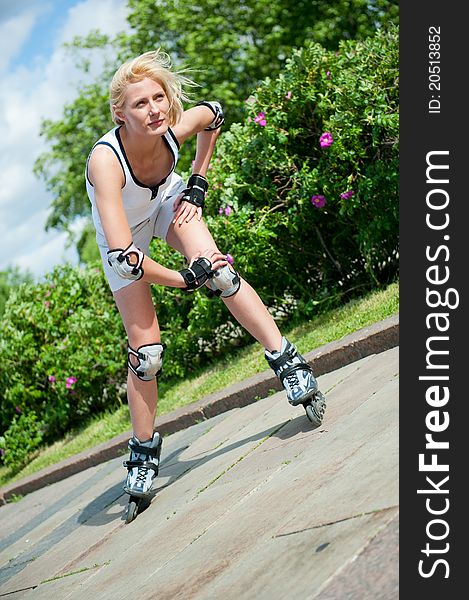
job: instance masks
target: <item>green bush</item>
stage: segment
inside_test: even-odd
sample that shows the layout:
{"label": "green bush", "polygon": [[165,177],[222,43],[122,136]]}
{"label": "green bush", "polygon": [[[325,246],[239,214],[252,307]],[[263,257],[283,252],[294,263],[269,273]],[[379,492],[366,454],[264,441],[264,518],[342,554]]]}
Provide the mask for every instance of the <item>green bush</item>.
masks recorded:
{"label": "green bush", "polygon": [[43,437],[43,423],[38,420],[35,412],[30,412],[25,414],[15,415],[9,427],[0,438],[0,451],[5,465],[13,470],[23,467],[32,453],[38,449],[41,444]]}
{"label": "green bush", "polygon": [[[221,137],[210,174],[211,188],[208,199],[209,226],[224,250],[235,255],[237,266],[269,304],[288,291],[305,306],[312,309],[318,301],[343,297],[344,292],[375,287],[392,281],[396,276],[398,263],[398,30],[394,28],[362,42],[344,42],[337,53],[328,52],[316,43],[294,52],[281,76],[275,80],[266,80],[246,102],[247,121],[245,125],[235,125]],[[329,133],[332,139],[332,144],[321,147],[320,139]],[[233,210],[228,217],[223,212],[227,206]]]}
{"label": "green bush", "polygon": [[[126,343],[122,324],[100,266],[81,269],[66,265],[55,269],[42,283],[24,284],[12,292],[6,305],[0,330],[0,353],[2,368],[0,373],[1,429],[6,431],[18,411],[26,414],[35,413],[42,423],[43,439],[49,442],[96,413],[120,403],[123,396],[126,372],[124,359]],[[16,424],[21,427],[21,418]]]}
{"label": "green bush", "polygon": [[5,309],[6,302],[12,290],[20,285],[24,282],[31,282],[33,279],[32,275],[27,271],[21,271],[18,266],[12,266],[4,271],[0,271],[0,317],[2,317]]}

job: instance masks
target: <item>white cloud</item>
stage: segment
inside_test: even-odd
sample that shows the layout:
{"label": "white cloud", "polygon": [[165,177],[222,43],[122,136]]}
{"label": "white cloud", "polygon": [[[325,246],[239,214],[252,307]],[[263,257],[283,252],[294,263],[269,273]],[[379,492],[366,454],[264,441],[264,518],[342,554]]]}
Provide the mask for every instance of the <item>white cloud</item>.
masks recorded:
{"label": "white cloud", "polygon": [[59,40],[62,43],[69,41],[75,36],[84,36],[91,30],[97,29],[102,33],[111,35],[123,29],[127,26],[125,20],[127,12],[127,1],[117,0],[85,0],[84,2],[77,4],[70,9],[68,21],[62,30]]}
{"label": "white cloud", "polygon": [[[111,35],[128,28],[125,18],[127,9],[125,0],[86,0],[76,4],[70,8],[61,31],[57,35],[58,41],[50,57],[38,56],[29,64],[7,69],[19,53],[33,30],[34,24],[40,13],[51,7],[39,1],[23,1],[25,9],[17,14],[9,14],[0,21],[0,52],[4,66],[0,91],[0,238],[2,242],[2,253],[0,257],[0,271],[13,264],[28,269],[39,277],[66,259],[76,264],[77,257],[74,249],[65,249],[66,235],[55,231],[45,232],[44,226],[52,199],[46,190],[43,182],[35,177],[32,170],[36,158],[47,149],[39,135],[40,126],[42,118],[61,119],[64,104],[71,101],[76,95],[77,82],[83,80],[85,75],[76,69],[73,56],[63,48],[62,44],[77,35],[84,36],[93,28]],[[90,78],[99,73],[102,63],[102,52],[95,51]],[[3,45],[5,54],[2,58]]]}
{"label": "white cloud", "polygon": [[38,15],[38,11],[30,10],[19,15],[0,21],[0,73],[7,69],[12,59],[18,55],[25,42],[28,38],[32,30]]}
{"label": "white cloud", "polygon": [[[28,253],[23,252],[15,263],[24,271],[28,270],[39,277],[51,271],[56,264],[70,262],[73,264],[76,262],[75,249],[66,247],[67,241],[67,234],[61,233],[45,241],[36,248],[33,249]],[[34,265],[34,271],[30,268]]]}

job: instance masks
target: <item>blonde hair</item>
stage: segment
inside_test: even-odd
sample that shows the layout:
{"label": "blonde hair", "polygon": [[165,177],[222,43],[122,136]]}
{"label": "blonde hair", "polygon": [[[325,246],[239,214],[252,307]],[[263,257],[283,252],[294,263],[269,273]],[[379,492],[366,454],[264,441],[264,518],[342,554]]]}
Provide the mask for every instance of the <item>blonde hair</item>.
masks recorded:
{"label": "blonde hair", "polygon": [[183,86],[198,87],[196,83],[182,74],[185,70],[175,71],[171,70],[171,60],[168,54],[159,49],[144,53],[122,64],[114,75],[110,84],[110,108],[113,122],[119,125],[125,124],[116,114],[116,110],[122,109],[125,102],[125,93],[128,85],[141,81],[145,78],[152,79],[162,86],[168,98],[170,105],[168,113],[168,123],[170,127],[175,125],[180,119],[184,111],[182,101],[191,101],[189,95],[184,91]]}

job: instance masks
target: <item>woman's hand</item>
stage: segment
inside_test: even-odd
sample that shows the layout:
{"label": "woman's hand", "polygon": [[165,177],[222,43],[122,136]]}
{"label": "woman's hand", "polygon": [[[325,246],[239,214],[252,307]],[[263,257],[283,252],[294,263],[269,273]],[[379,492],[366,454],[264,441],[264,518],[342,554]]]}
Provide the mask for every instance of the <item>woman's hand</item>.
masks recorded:
{"label": "woman's hand", "polygon": [[212,271],[216,270],[221,267],[227,264],[226,256],[217,250],[208,249],[204,251],[196,253],[195,255],[190,258],[189,267],[197,258],[204,257],[210,261],[212,265]]}
{"label": "woman's hand", "polygon": [[185,222],[189,222],[192,218],[196,217],[199,222],[202,217],[202,208],[194,205],[188,202],[182,200],[184,194],[182,192],[176,200],[173,208],[175,215],[172,222],[181,226]]}

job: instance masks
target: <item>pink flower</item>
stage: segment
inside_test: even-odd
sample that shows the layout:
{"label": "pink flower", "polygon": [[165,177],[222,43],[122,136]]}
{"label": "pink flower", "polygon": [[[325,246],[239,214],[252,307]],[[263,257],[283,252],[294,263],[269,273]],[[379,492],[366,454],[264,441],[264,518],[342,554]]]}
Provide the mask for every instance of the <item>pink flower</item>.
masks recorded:
{"label": "pink flower", "polygon": [[76,382],[77,380],[77,378],[72,376],[71,377],[67,377],[66,382],[66,388],[70,389]]}
{"label": "pink flower", "polygon": [[54,383],[56,380],[55,376],[51,375],[49,375],[48,378],[49,383]]}
{"label": "pink flower", "polygon": [[224,212],[226,216],[229,216],[230,215],[232,211],[232,207],[231,206],[227,206],[226,208],[225,206]]}
{"label": "pink flower", "polygon": [[265,126],[266,124],[265,114],[264,112],[260,112],[254,119],[255,120],[253,121],[261,126]]}
{"label": "pink flower", "polygon": [[288,91],[286,95],[285,96],[286,99],[291,99],[292,93],[292,91]]}
{"label": "pink flower", "polygon": [[50,306],[50,301],[45,301],[44,304],[44,305],[47,310]]}
{"label": "pink flower", "polygon": [[311,203],[317,208],[321,208],[325,206],[327,202],[325,197],[321,195],[313,195],[311,198]]}
{"label": "pink flower", "polygon": [[320,137],[320,146],[323,148],[331,146],[333,142],[333,140],[332,136],[330,132],[324,132]]}
{"label": "pink flower", "polygon": [[345,192],[340,194],[340,197],[345,200],[347,200],[353,197],[354,194],[353,190],[348,190]]}
{"label": "pink flower", "polygon": [[224,210],[223,207],[220,207],[218,212],[219,212],[220,215],[223,214]]}
{"label": "pink flower", "polygon": [[326,77],[329,78],[331,77],[331,72],[328,70],[326,73]]}
{"label": "pink flower", "polygon": [[226,254],[226,259],[228,263],[232,265],[234,264],[234,260],[232,256],[230,254]]}

